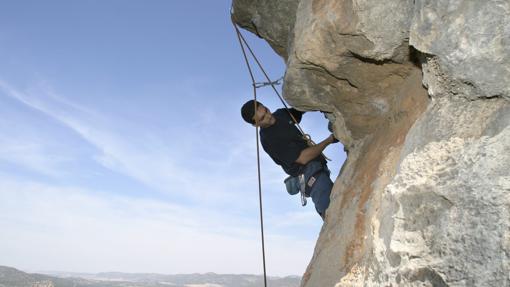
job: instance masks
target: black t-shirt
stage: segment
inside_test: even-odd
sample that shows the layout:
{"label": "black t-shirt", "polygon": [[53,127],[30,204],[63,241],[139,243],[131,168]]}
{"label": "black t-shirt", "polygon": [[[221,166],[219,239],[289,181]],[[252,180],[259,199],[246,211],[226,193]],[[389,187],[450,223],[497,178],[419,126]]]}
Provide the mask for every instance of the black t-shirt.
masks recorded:
{"label": "black t-shirt", "polygon": [[[295,162],[298,158],[302,150],[308,147],[308,146],[302,135],[295,125],[287,110],[285,109],[278,109],[273,114],[276,120],[275,124],[269,127],[260,130],[260,138],[263,148],[269,156],[273,159],[275,163],[281,166],[286,173],[292,176],[297,176],[300,172],[303,166]],[[288,109],[299,123],[302,117],[303,113],[295,109]]]}

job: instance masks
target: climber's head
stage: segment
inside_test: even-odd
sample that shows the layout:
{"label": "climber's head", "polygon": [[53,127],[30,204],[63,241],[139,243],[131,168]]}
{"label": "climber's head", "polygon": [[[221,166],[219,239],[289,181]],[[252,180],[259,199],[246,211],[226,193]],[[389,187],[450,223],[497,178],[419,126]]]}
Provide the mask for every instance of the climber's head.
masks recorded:
{"label": "climber's head", "polygon": [[243,118],[246,122],[259,127],[264,128],[268,127],[274,124],[277,121],[271,113],[269,109],[259,102],[258,101],[250,100],[243,105],[241,109],[241,114]]}

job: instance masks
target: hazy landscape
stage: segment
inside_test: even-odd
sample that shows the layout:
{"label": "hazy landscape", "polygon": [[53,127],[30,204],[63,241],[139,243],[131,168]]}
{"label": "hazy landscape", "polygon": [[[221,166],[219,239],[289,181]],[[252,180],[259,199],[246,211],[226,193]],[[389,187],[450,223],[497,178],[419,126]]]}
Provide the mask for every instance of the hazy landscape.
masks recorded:
{"label": "hazy landscape", "polygon": [[[182,274],[178,275],[123,273],[114,272],[93,274],[81,273],[51,272],[43,272],[46,274],[34,273],[27,273],[11,267],[4,266],[0,266],[0,287],[95,287],[186,287],[256,287],[263,286],[263,276],[259,275],[235,275],[210,273],[202,274]],[[274,287],[295,287],[299,286],[300,280],[300,276],[288,276],[286,277],[272,277],[268,278],[268,285]]]}

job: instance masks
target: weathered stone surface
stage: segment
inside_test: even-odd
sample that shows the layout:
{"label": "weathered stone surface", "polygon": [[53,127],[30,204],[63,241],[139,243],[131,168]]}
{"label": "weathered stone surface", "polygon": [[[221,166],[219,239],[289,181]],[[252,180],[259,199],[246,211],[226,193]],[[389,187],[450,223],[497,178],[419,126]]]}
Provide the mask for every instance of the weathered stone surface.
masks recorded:
{"label": "weathered stone surface", "polygon": [[270,0],[233,0],[232,5],[233,19],[237,24],[246,29],[265,39],[278,54],[284,58],[287,58],[288,52],[288,48],[289,34],[293,29],[297,7],[299,0],[280,0],[276,1]]}
{"label": "weathered stone surface", "polygon": [[374,203],[381,206],[371,218],[371,255],[356,263],[351,269],[359,271],[348,273],[337,286],[509,286],[510,224],[510,162],[508,156],[510,149],[510,122],[506,116],[506,124],[501,125],[501,115],[510,113],[510,104],[505,100],[500,98],[484,101],[474,101],[441,99],[433,102],[407,135],[406,141],[400,153],[398,169],[390,183],[381,189],[382,196]]}
{"label": "weathered stone surface", "polygon": [[446,0],[417,0],[415,4],[414,20],[410,32],[410,43],[421,52],[437,56],[437,61],[433,62],[434,67],[424,69],[425,75],[425,82],[429,87],[429,91],[432,95],[453,93],[462,95],[470,98],[477,97],[484,97],[503,96],[510,99],[510,39],[510,2],[506,0],[478,1]]}
{"label": "weathered stone surface", "polygon": [[[284,96],[291,105],[304,110],[321,110],[329,113],[336,135],[348,149],[348,157],[334,186],[329,209],[311,261],[303,277],[302,286],[510,286],[510,56],[510,2],[503,0],[486,1],[432,0],[344,0],[300,0],[286,39],[279,39],[280,43],[285,43],[287,68],[284,83]],[[268,10],[268,3],[255,1],[258,5],[252,15]],[[267,22],[269,26],[281,27],[286,25]]]}
{"label": "weathered stone surface", "polygon": [[[410,50],[407,44],[408,31],[412,12],[411,1],[395,1],[390,3],[379,1],[299,1],[292,43],[287,64],[284,87],[284,96],[293,106],[307,110],[320,110],[333,113],[336,120],[337,134],[348,147],[373,132],[390,117],[402,112],[394,109],[399,101],[395,96],[410,74],[417,68],[409,59]],[[392,15],[392,18],[379,17],[382,15]],[[419,83],[415,89],[420,89]]]}

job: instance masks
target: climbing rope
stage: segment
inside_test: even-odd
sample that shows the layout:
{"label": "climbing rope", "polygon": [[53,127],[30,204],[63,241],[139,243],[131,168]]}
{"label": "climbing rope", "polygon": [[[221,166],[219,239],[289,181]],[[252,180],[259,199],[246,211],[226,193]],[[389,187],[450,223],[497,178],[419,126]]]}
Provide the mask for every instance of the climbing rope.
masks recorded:
{"label": "climbing rope", "polygon": [[[296,126],[309,146],[315,145],[315,144],[309,135],[305,133],[294,116],[290,111],[289,108],[276,88],[275,85],[279,85],[283,77],[274,81],[271,80],[263,67],[246,40],[241,33],[233,18],[233,14],[231,9],[231,21],[236,33],[247,68],[252,81],[254,104],[254,110],[257,111],[257,89],[266,86],[271,86],[290,116]],[[259,133],[258,118],[256,117],[255,129],[256,137],[257,168],[258,176],[259,207],[260,222],[261,230],[262,252],[264,279],[264,286],[267,287],[267,279],[266,268],[265,251],[264,228],[263,216],[262,195],[261,179],[260,156]],[[256,82],[246,51],[246,48],[248,50],[267,80],[266,82]],[[322,155],[325,159],[329,160],[323,153]],[[306,204],[306,197],[305,202],[303,205]]]}
{"label": "climbing rope", "polygon": [[[265,252],[264,229],[263,217],[262,194],[261,182],[260,161],[259,135],[258,119],[256,116],[256,123],[255,127],[256,139],[257,164],[258,178],[259,204],[259,210],[261,231],[262,249],[263,268],[264,280],[264,286],[267,287],[267,280],[266,267]],[[241,34],[233,19],[233,15],[231,13],[231,20],[236,32],[247,67],[252,81],[254,100],[254,110],[257,111],[257,87],[254,76],[245,51],[243,44],[244,39]],[[273,86],[273,84],[268,78],[268,82]]]}

